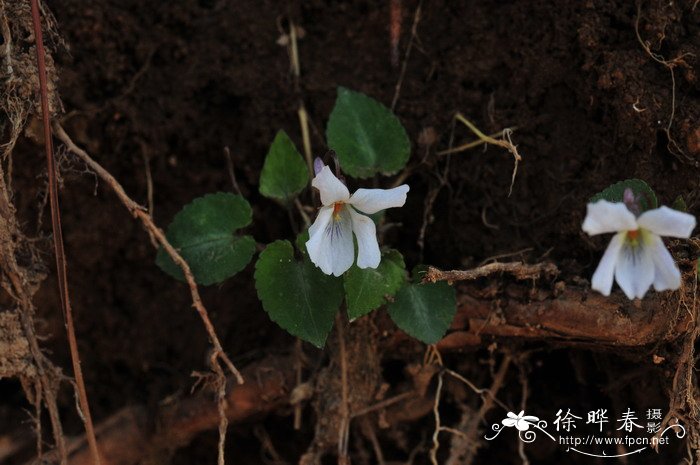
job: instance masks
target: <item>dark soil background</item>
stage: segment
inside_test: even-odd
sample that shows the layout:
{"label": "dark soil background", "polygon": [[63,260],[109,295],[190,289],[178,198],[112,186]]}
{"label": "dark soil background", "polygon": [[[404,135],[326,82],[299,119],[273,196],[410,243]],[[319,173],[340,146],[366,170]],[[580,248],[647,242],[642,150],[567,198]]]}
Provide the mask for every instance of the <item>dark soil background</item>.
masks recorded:
{"label": "dark soil background", "polygon": [[[492,256],[527,250],[515,256],[533,262],[547,256],[567,275],[589,279],[607,240],[590,240],[579,230],[588,197],[610,184],[633,176],[647,181],[666,205],[681,194],[693,213],[698,213],[700,141],[700,6],[690,1],[651,1],[640,4],[639,33],[652,51],[674,62],[675,106],[671,72],[645,52],[634,31],[639,9],[633,1],[466,1],[426,0],[395,110],[413,141],[412,163],[428,153],[426,165],[406,180],[411,187],[407,206],[388,215],[401,225],[386,236],[389,243],[403,252],[410,268],[422,261],[444,269],[471,267]],[[54,52],[67,132],[122,183],[134,200],[147,203],[146,161],[152,171],[156,222],[164,228],[183,205],[202,194],[232,190],[223,149],[230,147],[240,187],[255,209],[251,232],[260,244],[293,235],[285,211],[257,193],[257,184],[265,153],[277,130],[282,128],[301,146],[297,109],[302,97],[311,118],[313,152],[325,154],[324,127],[340,85],[365,93],[389,105],[401,70],[390,60],[389,1],[325,1],[205,0],[182,2],[48,0],[66,46]],[[166,396],[190,390],[192,370],[207,370],[208,339],[192,307],[187,288],[158,270],[148,237],[108,189],[68,156],[62,161],[62,213],[72,297],[84,370],[94,418],[99,422],[125,405],[144,404],[153,408]],[[510,342],[515,350],[535,350],[509,377],[501,397],[511,405],[520,405],[522,375],[529,380],[529,410],[552,418],[559,408],[580,409],[610,408],[618,414],[628,407],[668,409],[669,369],[652,363],[650,352],[623,353],[542,346],[525,348]],[[255,296],[252,265],[222,285],[201,290],[224,347],[239,367],[267,355],[289,353],[295,340],[270,321]],[[13,153],[15,202],[27,236],[37,236],[48,268],[53,271],[48,210],[42,206],[46,178],[42,146],[22,137]],[[499,148],[477,149],[450,156],[447,182],[428,213],[424,250],[418,245],[426,198],[438,185],[446,160],[435,152],[448,148],[454,114],[460,111],[487,134],[517,126],[513,139],[523,157],[509,198],[513,158]],[[54,363],[71,372],[55,277],[52,271],[36,297],[44,346]],[[302,431],[292,431],[291,416],[273,415],[261,422],[284,461],[295,464],[313,439],[314,412],[308,409]],[[415,445],[426,441],[414,464],[425,464],[434,423],[430,416],[397,432],[379,435],[387,458],[401,464]],[[0,380],[0,434],[29,428],[29,409],[18,380]],[[258,425],[235,425],[229,433],[227,451],[230,463],[264,463]],[[479,386],[490,383],[488,350],[447,356],[447,365],[469,374]],[[295,89],[286,48],[276,43],[291,17],[306,33],[299,43],[301,68],[300,93]],[[176,453],[171,463],[214,463],[217,435],[212,431]],[[521,463],[515,439],[502,437],[480,450],[476,463]],[[533,445],[525,449],[534,463],[609,463],[564,453],[565,448]],[[676,463],[686,453],[682,440],[661,451],[630,459],[628,463]],[[59,397],[67,435],[83,432],[69,388]],[[402,58],[410,37],[416,0],[403,0],[399,51]],[[374,463],[370,444],[359,440],[351,445],[357,463]],[[446,422],[459,420],[458,396],[446,397]],[[387,382],[401,378],[401,363],[385,363]],[[454,130],[455,144],[474,139],[467,129],[458,124]],[[429,147],[419,144],[420,133],[432,129],[437,138]]]}

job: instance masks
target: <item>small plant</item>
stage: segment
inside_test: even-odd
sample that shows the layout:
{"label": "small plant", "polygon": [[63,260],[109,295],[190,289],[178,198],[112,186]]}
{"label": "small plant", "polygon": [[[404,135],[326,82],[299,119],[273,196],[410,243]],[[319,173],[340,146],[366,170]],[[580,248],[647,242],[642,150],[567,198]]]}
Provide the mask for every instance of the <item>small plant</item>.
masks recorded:
{"label": "small plant", "polygon": [[[290,209],[295,205],[305,212],[304,203],[319,206],[315,221],[295,238],[281,238],[265,246],[256,261],[254,277],[258,296],[270,318],[290,333],[319,347],[324,345],[338,311],[344,306],[351,322],[386,304],[392,319],[402,330],[426,343],[435,343],[447,332],[456,311],[455,290],[445,282],[421,284],[415,271],[410,282],[403,257],[398,250],[380,247],[377,237],[378,214],[384,210],[403,206],[410,188],[406,184],[389,189],[358,189],[351,195],[341,173],[356,179],[393,175],[405,168],[411,153],[410,141],[402,124],[388,108],[370,97],[341,87],[327,125],[327,144],[337,155],[336,174],[318,158],[310,167],[286,133],[279,130],[268,151],[260,177],[259,190],[262,195],[279,203],[281,208]],[[255,253],[255,242],[251,236],[236,233],[252,223],[252,208],[243,196],[226,193],[215,193],[196,199],[175,216],[167,231],[167,237],[189,264],[198,283],[205,285],[220,283],[244,269]],[[160,250],[156,262],[161,269],[177,279],[183,280],[181,270]]]}
{"label": "small plant", "polygon": [[[631,179],[613,185],[593,197],[587,207],[587,214],[582,227],[587,234],[592,235],[615,233],[602,258],[592,278],[591,287],[606,296],[610,295],[614,277],[618,284],[629,299],[642,298],[652,284],[657,291],[679,289],[681,282],[681,274],[673,258],[664,245],[661,236],[681,238],[689,238],[696,224],[695,217],[685,212],[663,206],[659,208],[655,194],[645,182],[637,179]],[[684,201],[677,199],[673,205],[684,206]]]}
{"label": "small plant", "polygon": [[[377,223],[381,224],[383,210],[404,206],[410,189],[406,184],[388,189],[360,187],[351,195],[343,175],[358,179],[393,175],[404,169],[410,157],[411,147],[405,129],[388,108],[368,96],[339,87],[336,102],[327,125],[327,144],[332,151],[335,172],[319,158],[312,163],[308,152],[306,162],[284,130],[277,133],[266,155],[259,183],[259,192],[290,212],[295,206],[307,221],[296,238],[282,237],[264,246],[256,261],[254,276],[257,294],[270,318],[290,333],[319,347],[324,345],[338,312],[343,307],[351,322],[383,306],[400,329],[426,343],[436,343],[444,336],[456,312],[455,290],[445,282],[422,283],[418,271],[409,277],[403,257],[398,250],[380,246],[377,236]],[[658,205],[657,197],[645,182],[631,179],[613,185],[591,198],[582,230],[591,235],[615,233],[592,279],[592,288],[608,296],[615,279],[629,299],[642,298],[652,284],[657,291],[679,288],[681,279],[680,272],[660,236],[688,237],[695,226],[695,218],[687,213]],[[198,283],[205,285],[220,283],[244,269],[255,255],[256,243],[252,236],[237,232],[252,223],[252,207],[242,196],[229,193],[215,193],[196,199],[177,214],[167,230],[167,237],[189,264]],[[180,269],[162,249],[155,260],[159,267],[176,279],[184,279]],[[682,210],[683,202],[677,199],[673,205]],[[315,210],[313,222],[305,212]]]}

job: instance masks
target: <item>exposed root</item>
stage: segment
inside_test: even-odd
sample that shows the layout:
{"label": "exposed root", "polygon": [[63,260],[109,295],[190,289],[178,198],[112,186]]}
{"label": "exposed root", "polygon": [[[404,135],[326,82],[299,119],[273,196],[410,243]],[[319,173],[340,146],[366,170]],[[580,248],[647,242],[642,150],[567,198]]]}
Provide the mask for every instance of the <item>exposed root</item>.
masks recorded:
{"label": "exposed root", "polygon": [[[40,348],[34,324],[35,309],[32,300],[33,296],[44,277],[42,270],[43,265],[35,259],[28,265],[20,265],[17,260],[20,250],[31,251],[32,247],[19,228],[10,195],[4,180],[4,173],[0,167],[0,286],[17,305],[16,316],[9,315],[6,324],[8,343],[15,348],[13,358],[2,362],[6,369],[0,376],[14,376],[21,380],[26,396],[35,409],[35,427],[37,434],[37,443],[41,441],[40,409],[43,404],[48,410],[55,444],[62,464],[67,464],[67,456],[60,418],[56,399],[58,386],[62,377],[61,371],[46,358]],[[10,330],[18,318],[22,334]],[[28,348],[28,354],[23,351],[23,347]],[[34,252],[28,256],[37,257]],[[29,355],[32,359],[28,360],[25,355]]]}
{"label": "exposed root", "polygon": [[670,74],[671,84],[671,106],[670,113],[667,124],[664,130],[668,139],[668,148],[671,153],[688,161],[693,161],[683,151],[680,146],[671,135],[671,130],[675,116],[676,108],[676,94],[677,94],[675,73],[674,69],[678,66],[689,66],[685,61],[685,57],[693,54],[688,53],[684,53],[668,61],[661,55],[652,51],[648,41],[643,40],[639,31],[639,26],[641,15],[642,0],[637,0],[637,12],[634,29],[638,41],[644,50],[653,60],[667,68]]}
{"label": "exposed root", "polygon": [[[48,410],[54,442],[59,458],[63,464],[67,463],[65,443],[56,399],[58,387],[63,376],[60,370],[45,357],[40,348],[34,322],[35,310],[32,299],[45,275],[44,266],[30,242],[23,233],[17,220],[11,187],[12,171],[12,151],[29,115],[39,113],[38,82],[36,71],[35,45],[30,4],[26,2],[7,2],[0,0],[0,27],[3,43],[0,49],[0,78],[2,82],[0,93],[0,112],[7,124],[0,127],[5,140],[0,146],[0,285],[16,308],[5,314],[6,326],[3,331],[5,342],[15,348],[10,353],[3,353],[3,371],[0,376],[16,377],[20,379],[27,399],[34,407],[33,423],[36,435],[37,452],[41,453],[43,428],[41,424],[42,406]],[[49,105],[57,109],[60,105],[55,89],[56,74],[50,54],[46,54],[46,66],[49,76],[47,85]],[[44,19],[49,34],[56,29],[51,15],[47,15]],[[18,256],[29,257],[27,261],[18,262]]]}
{"label": "exposed root", "polygon": [[[676,362],[676,367],[669,394],[669,409],[662,421],[660,429],[655,437],[660,437],[663,430],[681,419],[688,430],[688,445],[699,454],[700,452],[700,413],[698,384],[696,374],[695,376],[697,359],[695,351],[696,342],[700,336],[700,320],[698,320],[697,305],[698,284],[697,279],[697,266],[693,266],[694,271],[691,291],[685,292],[688,284],[684,282],[680,291],[679,306],[684,305],[688,311],[687,316],[694,324],[692,330],[687,333],[683,339],[681,352]],[[690,305],[686,302],[688,295],[693,299]],[[654,448],[658,449],[658,442]]]}
{"label": "exposed root", "polygon": [[[439,350],[447,351],[487,345],[493,337],[532,341],[558,346],[564,344],[594,348],[599,351],[617,347],[633,347],[636,355],[642,346],[650,347],[661,340],[674,340],[684,335],[685,354],[691,354],[690,337],[698,336],[687,332],[690,315],[681,311],[671,333],[667,333],[669,316],[665,306],[669,295],[655,295],[639,308],[621,295],[605,297],[572,287],[549,293],[533,290],[531,283],[511,283],[505,295],[486,293],[472,284],[460,286],[458,296],[461,303],[451,333],[437,345],[428,347],[420,370],[412,374],[413,388],[380,401],[376,397],[376,388],[380,379],[378,354],[396,354],[399,347],[406,347],[406,339],[392,327],[378,327],[373,330],[383,335],[380,341],[372,343],[371,331],[364,318],[346,328],[347,386],[349,420],[361,425],[364,417],[372,420],[374,414],[389,426],[419,420],[432,412],[436,421],[437,445],[433,457],[437,460],[440,432],[453,435],[453,449],[462,451],[465,462],[476,453],[480,421],[495,406],[511,411],[511,407],[498,398],[510,366],[517,360],[506,353],[495,368],[492,384],[484,389],[458,372],[445,367]],[[314,444],[302,463],[318,463],[324,451],[335,449],[339,445],[342,391],[341,370],[337,342],[330,348],[336,351],[330,366],[316,375],[315,392],[307,387],[301,395],[295,390],[297,373],[293,357],[266,360],[245,369],[247,383],[240,386],[229,384],[226,391],[226,418],[233,423],[289,405],[314,395],[314,406],[319,416]],[[112,465],[133,465],[143,461],[147,455],[160,456],[186,444],[200,432],[216,429],[220,424],[220,405],[208,389],[188,398],[181,398],[162,403],[155,424],[160,425],[157,432],[150,432],[144,406],[126,409],[97,427],[98,439],[104,458]],[[445,377],[456,379],[481,399],[481,406],[457,425],[443,425],[439,409]],[[674,392],[679,392],[676,417],[684,421],[692,417],[686,385],[690,358],[684,355],[675,378]],[[90,463],[85,440],[69,445],[71,465],[86,465]],[[437,374],[439,386],[435,400],[430,399],[431,382]],[[464,333],[471,334],[475,339],[453,338]],[[527,387],[523,386],[523,399],[527,398]],[[502,301],[500,309],[493,305]],[[56,457],[53,451],[47,458]]]}
{"label": "exposed root", "polygon": [[682,311],[676,318],[666,310],[668,294],[655,293],[639,303],[627,300],[624,295],[615,293],[608,297],[559,282],[550,290],[536,289],[529,283],[504,285],[502,291],[492,288],[483,289],[475,284],[463,284],[458,289],[459,306],[451,330],[437,345],[440,350],[480,345],[491,338],[512,338],[522,341],[549,341],[553,343],[606,350],[612,347],[643,347],[675,340],[686,335],[694,323],[691,316]]}
{"label": "exposed root", "polygon": [[[124,408],[97,426],[96,431],[104,462],[109,465],[135,465],[141,463],[158,463],[178,449],[187,445],[196,436],[202,432],[215,429],[220,425],[221,401],[212,397],[211,389],[204,389],[194,395],[182,398],[169,398],[160,403],[155,422],[145,413],[149,410],[146,406],[135,406]],[[289,391],[293,385],[293,365],[290,358],[263,360],[247,368],[244,372],[248,381],[241,385],[233,378],[226,389],[224,399],[226,405],[224,416],[228,422],[239,423],[264,414],[287,404]],[[70,465],[93,465],[85,439],[80,438],[70,442],[68,449]],[[56,459],[56,451],[45,454],[43,463]],[[39,459],[34,459],[30,464],[39,465]]]}
{"label": "exposed root", "polygon": [[[458,452],[451,456],[447,463],[471,464],[475,458],[478,446],[479,425],[486,415],[493,407],[495,403],[505,406],[495,398],[504,383],[505,377],[513,359],[506,353],[495,375],[489,389],[479,389],[460,375],[450,370],[443,370],[439,373],[433,413],[435,420],[435,429],[433,435],[433,446],[430,452],[430,460],[433,465],[438,465],[437,453],[440,447],[439,432],[447,432],[459,436],[458,440],[461,444],[452,450]],[[482,396],[483,402],[477,413],[468,419],[463,418],[458,429],[453,428],[442,425],[439,411],[439,407],[443,384],[444,374],[449,374],[463,382],[476,393]]]}

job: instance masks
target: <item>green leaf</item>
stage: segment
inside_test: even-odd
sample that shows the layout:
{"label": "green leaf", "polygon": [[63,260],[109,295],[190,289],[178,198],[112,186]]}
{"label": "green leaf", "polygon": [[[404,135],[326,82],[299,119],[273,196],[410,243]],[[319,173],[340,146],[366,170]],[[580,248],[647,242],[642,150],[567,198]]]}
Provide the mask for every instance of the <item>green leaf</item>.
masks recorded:
{"label": "green leaf", "polygon": [[406,279],[405,265],[403,258],[400,253],[394,250],[383,253],[379,266],[375,269],[361,269],[354,265],[344,274],[344,283],[348,316],[351,321],[368,313],[386,303],[386,296],[393,296],[400,288]]}
{"label": "green leaf", "polygon": [[686,213],[688,212],[688,208],[686,203],[681,195],[679,195],[674,201],[672,205],[671,206],[672,209],[682,212]]}
{"label": "green leaf", "polygon": [[388,306],[389,314],[398,327],[410,335],[428,344],[436,343],[443,337],[451,324],[456,312],[456,299],[455,290],[445,282],[438,282],[425,284],[407,284],[397,292],[394,302]]}
{"label": "green leaf", "polygon": [[[236,236],[235,231],[250,224],[252,219],[252,210],[247,201],[241,196],[228,193],[215,193],[198,198],[183,208],[174,218],[167,230],[166,237],[173,247],[178,250],[190,267],[197,283],[207,285],[218,283],[238,273],[249,263],[255,250],[255,240],[250,236]],[[156,263],[163,271],[179,280],[184,280],[184,276],[180,268],[161,247],[157,254]]]}
{"label": "green leaf", "polygon": [[260,255],[255,267],[255,278],[257,293],[271,319],[290,333],[321,348],[332,328],[334,319],[343,298],[342,280],[326,275],[307,260],[299,262],[294,259],[293,247],[289,241],[277,241],[268,245]]}
{"label": "green leaf", "polygon": [[265,159],[260,178],[259,192],[266,197],[286,201],[294,197],[306,187],[309,181],[309,171],[302,157],[291,140],[284,131],[280,129],[271,145]]}
{"label": "green leaf", "polygon": [[648,184],[642,180],[638,179],[628,179],[612,185],[590,198],[589,202],[592,203],[602,199],[612,202],[622,202],[625,189],[630,188],[635,195],[635,197],[640,199],[640,205],[642,212],[650,209],[654,209],[658,207],[658,202],[655,194]]}
{"label": "green leaf", "polygon": [[308,252],[306,248],[306,244],[309,240],[309,236],[308,227],[301,232],[297,235],[296,240],[296,246],[299,251],[303,256],[307,256]]}
{"label": "green leaf", "polygon": [[326,133],[328,146],[337,153],[343,171],[351,176],[358,178],[367,178],[379,173],[387,175],[395,173],[402,169],[408,161],[411,149],[409,139],[404,128],[396,116],[386,106],[363,94],[339,87],[336,102],[329,118]]}
{"label": "green leaf", "polygon": [[386,210],[381,210],[377,212],[372,214],[367,214],[366,216],[370,217],[378,228],[381,225],[385,218],[386,214]]}

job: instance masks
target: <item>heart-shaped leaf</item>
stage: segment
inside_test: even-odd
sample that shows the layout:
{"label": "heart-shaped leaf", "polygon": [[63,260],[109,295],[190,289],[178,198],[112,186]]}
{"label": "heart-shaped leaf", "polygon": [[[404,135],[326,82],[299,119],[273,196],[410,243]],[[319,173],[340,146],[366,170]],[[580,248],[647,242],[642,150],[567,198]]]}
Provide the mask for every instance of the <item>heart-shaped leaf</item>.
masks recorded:
{"label": "heart-shaped leaf", "polygon": [[[241,196],[228,193],[217,193],[198,198],[183,208],[174,218],[167,230],[166,236],[168,240],[178,251],[189,265],[197,282],[203,285],[208,285],[218,283],[238,273],[249,263],[255,250],[255,240],[250,236],[235,236],[235,231],[250,224],[252,217],[252,210],[247,201]],[[180,268],[161,247],[156,258],[156,264],[165,272],[179,280],[184,280],[184,276]]]}
{"label": "heart-shaped leaf", "polygon": [[326,133],[328,145],[337,153],[342,170],[351,176],[358,178],[367,178],[379,173],[387,175],[396,173],[405,166],[409,158],[411,149],[409,139],[404,128],[396,116],[386,106],[363,94],[339,86],[336,102],[329,118]]}
{"label": "heart-shaped leaf", "polygon": [[654,192],[647,183],[639,179],[628,179],[614,184],[608,187],[591,198],[588,202],[593,203],[601,199],[613,202],[623,202],[624,192],[627,188],[631,189],[636,198],[640,199],[640,205],[642,212],[650,209],[654,209],[658,207],[658,202]]}
{"label": "heart-shaped leaf", "polygon": [[255,267],[255,279],[258,296],[271,319],[290,333],[321,348],[332,328],[334,319],[343,298],[342,280],[326,275],[306,260],[300,262],[295,260],[293,247],[289,241],[277,241],[268,245],[260,255]]}
{"label": "heart-shaped leaf", "polygon": [[308,257],[308,252],[306,248],[306,244],[309,240],[309,236],[308,227],[301,232],[297,236],[295,241],[297,249],[304,257]]}
{"label": "heart-shaped leaf", "polygon": [[351,321],[368,313],[386,303],[386,296],[393,296],[406,280],[405,264],[403,258],[397,250],[390,250],[383,254],[379,266],[375,269],[369,268],[361,269],[354,265],[344,274],[344,283],[348,316]]}
{"label": "heart-shaped leaf", "polygon": [[263,196],[283,201],[287,201],[294,197],[306,187],[309,181],[309,171],[302,157],[291,140],[284,131],[280,130],[271,145],[265,159],[260,178],[259,191]]}
{"label": "heart-shaped leaf", "polygon": [[445,282],[422,284],[407,284],[398,291],[393,302],[388,307],[389,314],[398,327],[410,335],[428,344],[436,343],[443,337],[450,326],[456,312],[456,301],[455,290]]}
{"label": "heart-shaped leaf", "polygon": [[684,199],[680,194],[679,196],[677,196],[673,203],[672,202],[671,208],[678,211],[686,213],[688,212],[688,208],[686,203]]}

